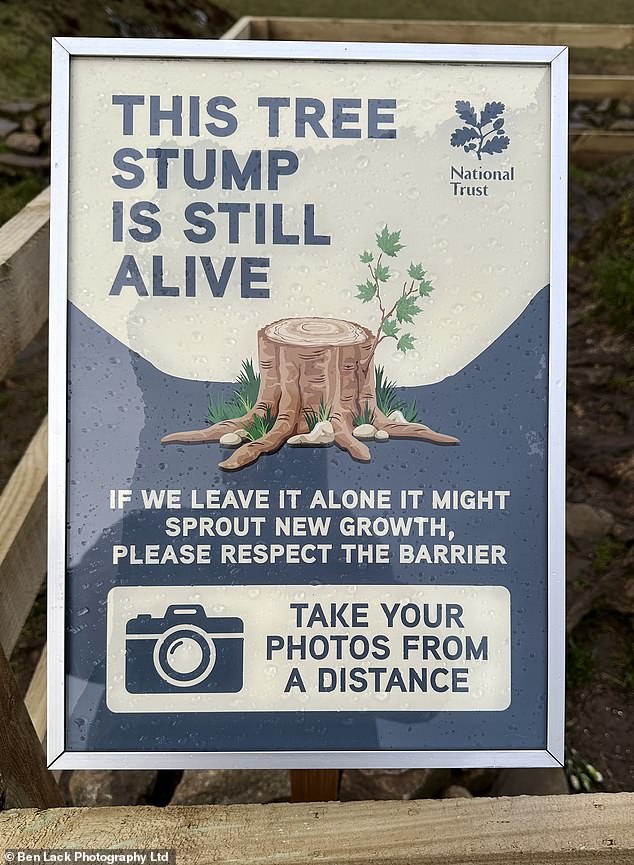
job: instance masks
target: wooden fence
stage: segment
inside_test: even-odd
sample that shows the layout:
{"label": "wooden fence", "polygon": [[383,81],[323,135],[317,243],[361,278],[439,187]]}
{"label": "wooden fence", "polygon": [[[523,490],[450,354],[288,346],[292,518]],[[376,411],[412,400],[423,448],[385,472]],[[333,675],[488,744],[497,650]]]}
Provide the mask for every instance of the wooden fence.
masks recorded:
{"label": "wooden fence", "polygon": [[0,814],[0,837],[6,847],[174,848],[177,863],[237,863],[241,865],[414,865],[631,865],[634,861],[634,794],[618,794],[470,799],[367,802],[291,805],[187,806],[76,809],[24,810]]}
{"label": "wooden fence", "polygon": [[[0,806],[9,809],[0,814],[0,847],[171,847],[186,861],[273,863],[394,863],[460,865],[541,865],[634,863],[634,794],[489,799],[270,806],[62,809],[62,795],[46,765],[41,744],[46,734],[46,648],[42,653],[24,701],[7,662],[46,574],[47,423],[44,419],[0,497],[0,799]],[[0,379],[5,376],[19,353],[28,346],[47,319],[49,190],[45,190],[0,229]],[[462,22],[362,22],[251,18],[241,20],[224,38],[401,39],[481,41],[483,24]],[[634,27],[571,25],[524,25],[538,41],[586,44],[634,45]],[[514,38],[518,25],[486,25],[487,41],[531,41]],[[607,81],[574,85],[603,96]],[[618,84],[622,99],[631,96],[631,77]]]}
{"label": "wooden fence", "polygon": [[[292,17],[242,17],[222,38],[249,40],[352,41],[488,44],[526,44],[565,45],[573,49],[604,49],[614,51],[630,51],[630,62],[634,65],[634,25],[466,21],[338,19]],[[634,153],[634,131],[586,130],[570,132],[570,157],[577,163],[586,166]],[[583,101],[598,101],[608,98],[634,102],[634,75],[589,75],[571,74],[569,78],[569,99]]]}

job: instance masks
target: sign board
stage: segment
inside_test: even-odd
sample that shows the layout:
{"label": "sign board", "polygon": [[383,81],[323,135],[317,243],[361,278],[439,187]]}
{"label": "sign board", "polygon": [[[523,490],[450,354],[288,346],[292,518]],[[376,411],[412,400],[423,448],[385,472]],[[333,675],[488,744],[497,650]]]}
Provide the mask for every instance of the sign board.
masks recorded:
{"label": "sign board", "polygon": [[54,164],[52,217],[49,760],[53,767],[387,766],[558,765],[563,749],[566,50],[561,48],[57,39],[54,43]]}

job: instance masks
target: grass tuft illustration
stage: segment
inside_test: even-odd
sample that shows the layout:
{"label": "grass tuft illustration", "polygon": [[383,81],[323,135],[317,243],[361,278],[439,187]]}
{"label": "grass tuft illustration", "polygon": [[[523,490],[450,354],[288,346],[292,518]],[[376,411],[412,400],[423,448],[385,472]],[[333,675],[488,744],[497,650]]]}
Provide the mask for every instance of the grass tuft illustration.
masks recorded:
{"label": "grass tuft illustration", "polygon": [[330,420],[331,414],[331,405],[324,402],[323,397],[320,401],[318,409],[308,408],[303,411],[304,415],[309,431],[313,430],[317,423]]}
{"label": "grass tuft illustration", "polygon": [[213,424],[240,417],[250,411],[256,403],[260,386],[260,374],[255,372],[252,359],[242,361],[242,366],[235,383],[235,390],[233,395],[228,401],[223,395],[216,400],[210,397],[208,406],[207,419],[209,423]]}
{"label": "grass tuft illustration", "polygon": [[378,365],[375,369],[375,382],[377,405],[380,411],[387,417],[394,411],[400,411],[408,422],[415,422],[417,419],[417,410],[415,400],[408,404],[399,398],[395,382],[388,380],[383,366]]}
{"label": "grass tuft illustration", "polygon": [[358,413],[353,416],[353,426],[356,427],[366,424],[374,424],[375,417],[375,413],[374,409],[370,408],[369,403],[366,401],[364,408]]}
{"label": "grass tuft illustration", "polygon": [[270,405],[267,404],[264,415],[256,415],[244,424],[244,429],[248,440],[252,442],[262,438],[271,431],[277,419],[273,414]]}

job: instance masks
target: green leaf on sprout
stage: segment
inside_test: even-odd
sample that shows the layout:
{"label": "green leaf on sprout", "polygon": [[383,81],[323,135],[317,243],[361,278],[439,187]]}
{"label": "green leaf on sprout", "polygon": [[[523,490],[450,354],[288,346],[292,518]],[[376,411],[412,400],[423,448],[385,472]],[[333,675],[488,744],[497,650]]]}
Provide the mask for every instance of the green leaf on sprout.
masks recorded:
{"label": "green leaf on sprout", "polygon": [[390,232],[386,224],[381,232],[376,234],[376,240],[378,248],[385,254],[393,258],[404,246],[400,241],[401,231]]}
{"label": "green leaf on sprout", "polygon": [[396,305],[396,317],[400,323],[406,322],[411,323],[415,315],[419,314],[421,310],[417,305],[416,298],[409,296],[402,296],[398,301]]}
{"label": "green leaf on sprout", "polygon": [[373,283],[368,280],[365,283],[357,285],[358,292],[357,297],[359,299],[363,302],[366,303],[372,300],[376,292],[376,287]]}
{"label": "green leaf on sprout", "polygon": [[428,280],[424,280],[420,282],[419,289],[419,295],[422,297],[427,297],[434,289],[430,281]]}
{"label": "green leaf on sprout", "polygon": [[397,347],[399,351],[406,352],[414,348],[414,343],[415,341],[411,334],[406,333],[398,340]]}
{"label": "green leaf on sprout", "polygon": [[372,253],[368,251],[364,251],[359,257],[361,262],[364,263],[368,263],[372,262],[373,258],[373,257]]}
{"label": "green leaf on sprout", "polygon": [[396,337],[399,329],[397,323],[393,320],[387,320],[384,321],[381,327],[384,334],[389,337]]}
{"label": "green leaf on sprout", "polygon": [[387,281],[390,275],[388,266],[381,265],[377,265],[375,271],[376,277],[379,281],[383,282]]}
{"label": "green leaf on sprout", "polygon": [[421,264],[417,264],[411,263],[408,269],[408,274],[413,280],[420,281],[424,280],[426,273]]}

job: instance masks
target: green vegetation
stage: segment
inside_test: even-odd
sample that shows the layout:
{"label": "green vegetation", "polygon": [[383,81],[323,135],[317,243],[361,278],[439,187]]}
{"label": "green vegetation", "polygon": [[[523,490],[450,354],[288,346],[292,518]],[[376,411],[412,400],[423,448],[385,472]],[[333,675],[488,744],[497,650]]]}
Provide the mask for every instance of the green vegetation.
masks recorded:
{"label": "green vegetation", "polygon": [[316,410],[312,408],[304,409],[304,415],[309,431],[313,430],[317,423],[330,420],[332,407],[330,404],[326,404],[322,398],[320,401],[318,409]]}
{"label": "green vegetation", "polygon": [[634,393],[634,375],[630,376],[617,376],[608,380],[607,387],[611,390],[617,392]]}
{"label": "green vegetation", "polygon": [[0,207],[0,225],[5,223],[46,187],[48,181],[45,177],[37,175],[28,175],[16,179],[2,178],[1,184]]}
{"label": "green vegetation", "polygon": [[400,251],[405,248],[401,241],[401,230],[390,231],[386,224],[381,231],[376,234],[376,245],[379,251],[376,261],[372,252],[365,250],[359,256],[360,262],[368,266],[369,277],[365,282],[357,285],[357,298],[364,303],[375,301],[379,308],[380,317],[370,357],[373,357],[380,344],[387,339],[395,339],[398,350],[406,353],[414,348],[415,339],[411,333],[403,331],[403,325],[414,323],[414,318],[423,311],[417,302],[428,297],[434,289],[421,264],[412,262],[407,270],[408,279],[404,281],[401,292],[390,308],[385,295],[386,284],[393,276],[388,265],[382,264],[383,256],[395,258]]}
{"label": "green vegetation", "polygon": [[242,366],[235,383],[235,392],[229,401],[223,396],[216,400],[210,396],[207,415],[207,420],[211,425],[225,420],[234,419],[242,416],[250,411],[256,403],[260,386],[260,374],[255,372],[252,360],[243,360]]}
{"label": "green vegetation", "polygon": [[516,0],[452,0],[451,4],[443,0],[426,0],[425,4],[417,0],[393,0],[388,7],[380,0],[305,0],[302,4],[294,0],[222,0],[222,7],[237,15],[274,15],[412,19],[431,19],[511,21],[580,21],[602,23],[631,23],[631,0],[613,0],[608,4],[599,5],[593,0],[560,0],[556,4],[550,0],[537,0],[529,5]]}
{"label": "green vegetation", "polygon": [[567,751],[565,762],[565,770],[572,788],[574,792],[591,792],[596,785],[602,784],[603,780],[603,776],[597,769],[578,753],[575,749],[572,748]]}
{"label": "green vegetation", "polygon": [[260,374],[255,372],[252,359],[244,360],[236,381],[237,387],[235,398],[236,400],[245,407],[245,412],[251,409],[256,403],[261,383]]}
{"label": "green vegetation", "polygon": [[[600,303],[602,313],[617,330],[631,334],[634,330],[634,189],[628,188],[626,192],[595,226],[584,243],[582,255],[588,266],[592,284]],[[631,163],[615,163],[611,170],[623,173]],[[609,175],[607,167],[597,173],[597,183]]]}
{"label": "green vegetation", "polygon": [[400,411],[408,422],[415,422],[417,418],[416,402],[414,401],[408,404],[399,398],[395,382],[388,380],[383,366],[380,365],[375,368],[375,375],[376,395],[378,408],[384,415],[388,416],[395,411]]}
{"label": "green vegetation", "polygon": [[216,401],[210,396],[209,401],[207,415],[207,421],[210,425],[224,421],[240,417],[245,413],[239,405],[233,400],[227,401],[224,396],[220,396]]}
{"label": "green vegetation", "polygon": [[594,657],[591,649],[584,644],[579,643],[571,637],[568,642],[566,665],[566,680],[567,690],[572,691],[576,691],[587,687],[590,683],[594,671],[595,665]]}
{"label": "green vegetation", "polygon": [[597,545],[594,552],[593,563],[594,572],[598,575],[603,574],[620,557],[625,553],[625,546],[623,542],[609,536],[605,536]]}
{"label": "green vegetation", "polygon": [[57,0],[50,4],[35,0],[2,0],[0,7],[0,100],[26,99],[31,100],[48,99],[50,90],[51,39],[54,36],[94,36],[109,37],[126,36],[153,37],[160,36],[209,38],[220,34],[230,26],[231,16],[204,0],[199,0],[193,5],[183,0],[156,0],[150,6],[142,0],[111,0],[107,3],[97,3],[92,0]]}
{"label": "green vegetation", "polygon": [[356,427],[366,424],[374,424],[375,413],[374,409],[370,409],[368,402],[366,400],[365,407],[360,412],[353,417],[353,426]]}
{"label": "green vegetation", "polygon": [[244,428],[248,441],[255,441],[261,438],[271,431],[276,421],[276,416],[272,414],[271,406],[267,405],[265,411],[264,415],[256,415],[250,420],[244,423]]}
{"label": "green vegetation", "polygon": [[618,329],[628,332],[634,331],[634,256],[619,255],[615,256],[603,255],[593,264],[592,269],[593,278],[605,310],[612,325]]}

